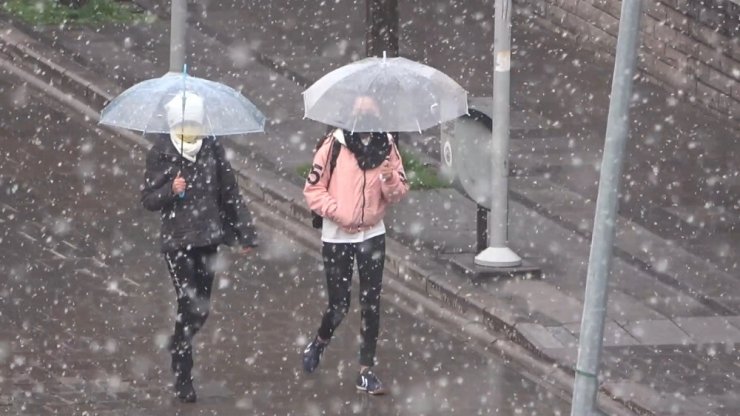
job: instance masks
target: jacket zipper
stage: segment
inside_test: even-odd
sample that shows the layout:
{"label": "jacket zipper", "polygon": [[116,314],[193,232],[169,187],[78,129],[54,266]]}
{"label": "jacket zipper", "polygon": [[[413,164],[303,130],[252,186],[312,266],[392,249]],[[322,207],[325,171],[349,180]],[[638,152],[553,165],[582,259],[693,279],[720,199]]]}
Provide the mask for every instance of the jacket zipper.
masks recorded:
{"label": "jacket zipper", "polygon": [[366,201],[365,193],[366,181],[366,173],[367,172],[363,171],[363,176],[362,197],[362,204],[361,219],[360,226],[364,226],[364,217]]}

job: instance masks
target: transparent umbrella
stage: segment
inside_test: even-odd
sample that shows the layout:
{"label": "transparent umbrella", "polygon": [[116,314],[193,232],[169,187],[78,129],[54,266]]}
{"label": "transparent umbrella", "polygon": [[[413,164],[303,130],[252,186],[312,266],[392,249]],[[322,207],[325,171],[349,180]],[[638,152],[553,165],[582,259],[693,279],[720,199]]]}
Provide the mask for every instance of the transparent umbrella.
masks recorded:
{"label": "transparent umbrella", "polygon": [[168,133],[174,120],[168,120],[168,112],[166,106],[176,95],[188,92],[197,95],[203,100],[204,126],[207,134],[215,136],[244,134],[264,131],[265,117],[255,105],[236,90],[223,84],[200,78],[189,76],[185,71],[181,74],[169,73],[159,78],[144,81],[131,87],[110,102],[102,111],[100,123],[147,133]]}
{"label": "transparent umbrella", "polygon": [[367,58],[339,68],[325,75],[304,92],[305,117],[333,126],[356,132],[379,131],[399,132],[404,131],[420,131],[468,113],[466,91],[447,75],[429,66],[403,58],[384,58]]}

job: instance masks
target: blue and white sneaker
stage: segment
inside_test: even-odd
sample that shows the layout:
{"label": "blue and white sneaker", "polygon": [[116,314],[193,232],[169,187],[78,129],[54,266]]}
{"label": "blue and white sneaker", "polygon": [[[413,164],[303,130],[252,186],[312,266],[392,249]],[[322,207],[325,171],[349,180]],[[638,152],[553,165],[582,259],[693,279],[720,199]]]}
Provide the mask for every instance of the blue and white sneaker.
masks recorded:
{"label": "blue and white sneaker", "polygon": [[367,392],[368,394],[375,395],[382,395],[386,393],[385,389],[381,380],[368,368],[361,372],[358,376],[356,384],[356,388],[361,391]]}
{"label": "blue and white sneaker", "polygon": [[317,337],[305,347],[302,358],[304,371],[307,373],[312,373],[317,368],[319,364],[325,348],[328,344],[328,342],[320,342]]}

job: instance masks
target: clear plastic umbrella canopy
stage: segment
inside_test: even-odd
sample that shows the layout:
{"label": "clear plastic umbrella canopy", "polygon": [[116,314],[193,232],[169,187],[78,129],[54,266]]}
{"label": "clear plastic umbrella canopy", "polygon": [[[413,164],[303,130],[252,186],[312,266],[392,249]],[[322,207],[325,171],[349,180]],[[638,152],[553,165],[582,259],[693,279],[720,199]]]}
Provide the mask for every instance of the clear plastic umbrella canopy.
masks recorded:
{"label": "clear plastic umbrella canopy", "polygon": [[305,117],[330,125],[357,132],[380,131],[396,132],[407,131],[420,131],[468,113],[467,92],[447,75],[429,66],[403,58],[370,57],[339,68],[325,75],[304,92]]}
{"label": "clear plastic umbrella canopy", "polygon": [[169,73],[161,77],[145,81],[131,87],[110,102],[102,111],[99,123],[149,133],[168,133],[174,120],[168,120],[167,104],[179,94],[190,93],[199,96],[203,103],[203,122],[207,134],[216,136],[223,135],[233,135],[260,132],[264,131],[265,117],[255,105],[236,90],[223,84],[184,74]]}

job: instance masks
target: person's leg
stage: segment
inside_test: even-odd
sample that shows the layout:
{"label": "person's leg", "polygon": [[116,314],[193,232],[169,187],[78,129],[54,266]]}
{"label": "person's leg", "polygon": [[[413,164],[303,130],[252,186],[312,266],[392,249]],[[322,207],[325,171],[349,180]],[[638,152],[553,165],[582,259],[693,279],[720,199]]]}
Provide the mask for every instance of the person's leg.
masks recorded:
{"label": "person's leg", "polygon": [[352,244],[338,244],[324,243],[322,251],[326,276],[328,300],[328,306],[323,316],[321,325],[318,331],[318,335],[321,341],[328,342],[331,338],[335,330],[343,320],[349,310],[350,300],[351,281],[353,272],[354,254],[354,248]]}
{"label": "person's leg", "polygon": [[195,269],[195,295],[190,304],[191,325],[190,334],[191,340],[204,325],[209,315],[210,309],[210,301],[213,283],[215,276],[215,265],[217,254],[217,246],[194,248],[192,251]]}
{"label": "person's leg", "polygon": [[380,301],[385,254],[385,236],[381,235],[368,240],[358,245],[357,254],[358,271],[360,280],[361,328],[362,343],[360,350],[360,372],[357,382],[357,388],[372,394],[383,394],[385,391],[382,383],[370,368],[374,365],[377,341],[379,332],[380,314]]}
{"label": "person's leg", "polygon": [[196,262],[192,252],[188,250],[178,250],[164,254],[177,296],[177,313],[174,334],[170,341],[169,350],[172,356],[171,367],[176,376],[175,391],[182,400],[195,401],[195,393],[192,387],[192,380],[191,371],[193,366],[192,349],[192,338],[194,331],[195,318],[192,312],[197,291]]}
{"label": "person's leg", "polygon": [[321,325],[316,336],[306,347],[303,352],[303,368],[308,373],[312,373],[318,366],[324,350],[334,332],[348,312],[350,303],[350,292],[354,258],[354,248],[352,244],[340,244],[324,243],[322,251],[327,281],[328,306],[322,318]]}
{"label": "person's leg", "polygon": [[358,269],[360,282],[360,298],[362,323],[361,328],[362,343],[360,354],[360,365],[364,367],[370,367],[374,365],[375,351],[379,332],[380,312],[380,301],[385,254],[385,236],[381,235],[368,240],[358,245],[357,256]]}
{"label": "person's leg", "polygon": [[[175,323],[174,333],[171,347],[182,356],[189,349],[192,329],[191,316],[189,312],[191,309],[190,303],[195,291],[195,263],[190,252],[186,250],[179,250],[171,252],[165,253],[165,257],[170,275],[175,289],[177,302],[177,313]],[[175,371],[175,360],[173,355],[173,371]]]}

